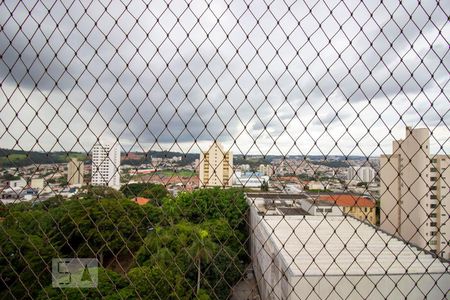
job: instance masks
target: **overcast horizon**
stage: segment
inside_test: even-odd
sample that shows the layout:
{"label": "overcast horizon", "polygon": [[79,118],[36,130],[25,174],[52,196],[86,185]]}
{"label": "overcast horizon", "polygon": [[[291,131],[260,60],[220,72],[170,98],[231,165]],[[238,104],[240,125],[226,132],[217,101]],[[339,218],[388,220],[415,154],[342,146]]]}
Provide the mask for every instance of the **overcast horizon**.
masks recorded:
{"label": "overcast horizon", "polygon": [[278,1],[268,4],[257,0],[248,5],[244,2],[204,1],[166,3],[154,1],[147,6],[139,1],[120,2],[86,1],[3,1],[0,5],[0,147],[40,151],[89,151],[98,137],[107,140],[118,138],[123,151],[163,150],[196,153],[217,139],[235,153],[259,155],[346,155],[375,156],[391,152],[392,140],[404,137],[405,126],[431,128],[430,153],[450,153],[449,54],[450,26],[448,22],[450,6],[436,5],[437,1],[405,1],[384,3],[349,1]]}

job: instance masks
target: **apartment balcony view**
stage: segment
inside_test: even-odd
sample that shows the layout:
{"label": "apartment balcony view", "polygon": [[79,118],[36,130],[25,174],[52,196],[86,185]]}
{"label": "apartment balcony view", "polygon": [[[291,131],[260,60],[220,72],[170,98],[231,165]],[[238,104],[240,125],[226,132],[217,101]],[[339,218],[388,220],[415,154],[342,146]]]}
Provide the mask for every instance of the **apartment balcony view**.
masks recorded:
{"label": "apartment balcony view", "polygon": [[444,1],[368,1],[346,0],[253,1],[201,0],[187,1],[97,0],[0,0],[0,299],[250,299],[448,299],[450,291],[450,189],[449,20],[450,5]]}

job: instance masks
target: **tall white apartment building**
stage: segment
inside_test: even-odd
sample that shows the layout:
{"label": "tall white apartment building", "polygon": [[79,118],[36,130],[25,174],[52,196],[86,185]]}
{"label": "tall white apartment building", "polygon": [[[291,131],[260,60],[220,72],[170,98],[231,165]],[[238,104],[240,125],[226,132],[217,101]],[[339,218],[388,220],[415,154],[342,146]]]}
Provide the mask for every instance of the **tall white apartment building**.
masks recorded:
{"label": "tall white apartment building", "polygon": [[199,187],[206,187],[219,186],[223,187],[228,186],[232,186],[233,164],[233,155],[231,151],[225,151],[220,143],[214,142],[207,152],[202,152],[200,155],[199,182]]}
{"label": "tall white apartment building", "polygon": [[449,219],[450,207],[450,155],[430,155],[429,144],[430,132],[427,128],[413,129],[407,126],[405,139],[393,141],[393,155],[381,155],[380,160],[380,198],[381,202],[380,227],[384,230],[418,246],[436,253],[440,256],[449,259],[450,255],[449,241],[450,237],[450,223]]}
{"label": "tall white apartment building", "polygon": [[116,144],[113,145],[104,143],[99,143],[94,146],[92,152],[92,173],[91,184],[98,186],[108,186],[116,189],[120,189],[120,147]]}
{"label": "tall white apartment building", "polygon": [[357,167],[353,166],[349,166],[347,176],[348,180],[354,180],[364,182],[372,182],[376,176],[376,172],[372,167],[368,166],[361,166]]}

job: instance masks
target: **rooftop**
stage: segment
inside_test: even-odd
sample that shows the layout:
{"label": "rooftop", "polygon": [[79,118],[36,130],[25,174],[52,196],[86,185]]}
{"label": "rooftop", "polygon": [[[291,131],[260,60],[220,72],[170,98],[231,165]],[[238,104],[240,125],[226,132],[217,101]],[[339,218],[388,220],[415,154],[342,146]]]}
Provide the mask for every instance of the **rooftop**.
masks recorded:
{"label": "rooftop", "polygon": [[352,206],[365,207],[375,207],[375,202],[367,197],[355,195],[347,194],[330,194],[328,195],[320,195],[318,198],[323,201],[327,201],[334,202],[337,206],[354,207]]}
{"label": "rooftop", "polygon": [[449,265],[427,253],[417,249],[392,236],[378,230],[351,217],[330,217],[301,215],[295,216],[266,215],[259,217],[263,219],[256,225],[255,234],[259,231],[262,239],[272,244],[276,254],[276,259],[281,259],[283,267],[294,276],[352,275],[370,275],[426,273],[445,273],[449,271]]}
{"label": "rooftop", "polygon": [[136,197],[132,199],[132,201],[140,205],[144,205],[148,203],[149,201],[150,203],[150,199],[142,197]]}

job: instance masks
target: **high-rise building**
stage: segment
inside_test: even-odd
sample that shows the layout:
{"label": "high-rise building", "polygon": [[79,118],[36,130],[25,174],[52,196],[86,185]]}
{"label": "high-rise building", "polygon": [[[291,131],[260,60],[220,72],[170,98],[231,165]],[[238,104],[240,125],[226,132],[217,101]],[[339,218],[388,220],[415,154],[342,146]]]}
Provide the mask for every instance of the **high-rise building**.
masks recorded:
{"label": "high-rise building", "polygon": [[260,174],[263,175],[272,176],[274,173],[273,166],[269,164],[265,165],[264,164],[260,164],[259,169]]}
{"label": "high-rise building", "polygon": [[207,151],[200,154],[199,187],[220,186],[232,186],[233,164],[233,156],[231,151],[225,151],[220,143],[215,142]]}
{"label": "high-rise building", "polygon": [[84,181],[84,162],[80,161],[76,159],[71,159],[68,164],[67,166],[68,170],[67,175],[67,181],[69,185],[83,185]]}
{"label": "high-rise building", "polygon": [[380,225],[382,229],[416,245],[436,253],[445,258],[450,258],[449,240],[450,236],[450,224],[449,219],[450,197],[449,191],[450,183],[450,155],[430,155],[429,145],[430,132],[427,128],[413,129],[406,127],[406,139],[393,141],[393,154],[380,156],[380,198],[381,202]]}
{"label": "high-rise building", "polygon": [[348,180],[354,180],[363,182],[367,182],[369,183],[373,181],[376,175],[376,172],[372,167],[368,166],[361,166],[357,167],[353,166],[349,166],[347,176]]}
{"label": "high-rise building", "polygon": [[115,144],[113,145],[102,143],[98,143],[93,147],[92,154],[92,173],[91,184],[99,186],[108,186],[116,189],[120,189],[120,150],[119,146]]}

